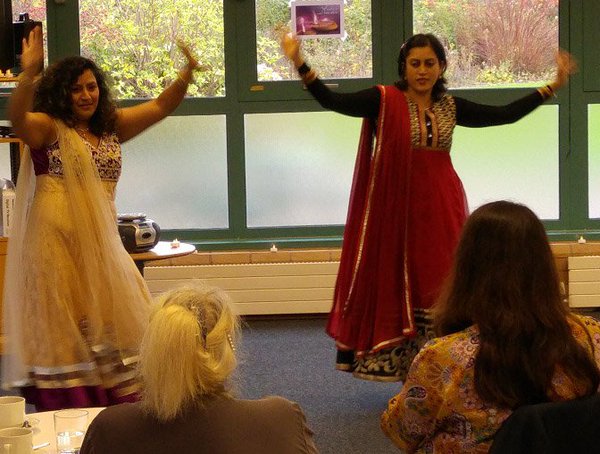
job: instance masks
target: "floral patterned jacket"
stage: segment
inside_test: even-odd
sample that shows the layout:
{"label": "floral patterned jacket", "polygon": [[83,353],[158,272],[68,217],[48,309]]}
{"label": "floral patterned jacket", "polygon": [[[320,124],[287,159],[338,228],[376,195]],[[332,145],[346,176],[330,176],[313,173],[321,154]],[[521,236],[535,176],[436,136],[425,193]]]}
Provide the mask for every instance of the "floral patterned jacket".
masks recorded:
{"label": "floral patterned jacket", "polygon": [[[474,388],[474,359],[479,347],[478,331],[476,326],[472,326],[463,331],[432,340],[425,345],[413,362],[401,392],[390,400],[388,408],[381,417],[381,427],[384,433],[400,448],[410,453],[487,453],[496,432],[502,423],[511,413],[510,409],[497,408],[484,403],[477,395]],[[596,362],[600,367],[600,322],[590,317],[575,315],[581,321],[591,337],[593,345],[589,345],[588,336],[581,326],[571,321],[570,325],[577,340],[593,352]],[[554,400],[564,400],[576,397],[574,386],[558,369],[553,378]]]}

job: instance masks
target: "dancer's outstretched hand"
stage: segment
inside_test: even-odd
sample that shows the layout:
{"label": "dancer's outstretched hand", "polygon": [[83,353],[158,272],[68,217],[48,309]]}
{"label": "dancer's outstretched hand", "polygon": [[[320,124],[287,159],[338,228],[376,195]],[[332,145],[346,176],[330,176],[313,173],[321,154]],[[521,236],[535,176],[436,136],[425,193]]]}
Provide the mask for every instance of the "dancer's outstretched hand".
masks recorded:
{"label": "dancer's outstretched hand", "polygon": [[281,47],[285,55],[289,60],[293,62],[297,69],[299,67],[305,62],[301,55],[301,49],[300,40],[291,33],[289,32],[285,33],[285,32],[281,34]]}
{"label": "dancer's outstretched hand", "polygon": [[568,52],[561,49],[556,53],[556,75],[554,81],[550,84],[553,90],[558,90],[568,82],[570,75],[576,73],[578,68],[577,63],[573,56]]}
{"label": "dancer's outstretched hand", "polygon": [[191,51],[189,46],[181,40],[177,40],[177,45],[187,59],[187,66],[190,70],[201,71],[206,71],[211,68],[209,66],[200,64]]}
{"label": "dancer's outstretched hand", "polygon": [[22,45],[21,66],[22,72],[32,77],[38,74],[42,70],[44,62],[43,41],[42,31],[41,27],[37,26],[32,30],[31,30],[27,38],[23,37]]}

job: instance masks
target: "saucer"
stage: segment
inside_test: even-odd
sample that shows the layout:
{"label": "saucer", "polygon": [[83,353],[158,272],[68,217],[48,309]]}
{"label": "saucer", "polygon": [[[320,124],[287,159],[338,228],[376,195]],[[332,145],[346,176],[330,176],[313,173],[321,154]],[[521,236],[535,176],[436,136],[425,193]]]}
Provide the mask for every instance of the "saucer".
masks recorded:
{"label": "saucer", "polygon": [[26,417],[21,427],[30,428],[31,428],[34,434],[41,432],[41,430],[39,427],[39,423],[40,423],[39,419],[31,417]]}

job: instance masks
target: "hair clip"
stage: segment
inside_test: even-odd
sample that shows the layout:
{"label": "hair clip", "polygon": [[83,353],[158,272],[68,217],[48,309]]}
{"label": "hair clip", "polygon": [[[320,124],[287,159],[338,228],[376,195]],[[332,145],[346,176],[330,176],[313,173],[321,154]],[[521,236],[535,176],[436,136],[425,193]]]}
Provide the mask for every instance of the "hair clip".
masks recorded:
{"label": "hair clip", "polygon": [[400,47],[399,52],[400,55],[404,50],[406,47],[408,40],[406,41],[404,41]]}
{"label": "hair clip", "polygon": [[193,312],[194,314],[201,331],[200,335],[202,342],[203,345],[206,349],[206,342],[208,330],[204,324],[205,320],[200,320],[200,316],[201,310],[200,306],[196,304],[190,304],[189,306],[189,310]]}
{"label": "hair clip", "polygon": [[235,353],[236,349],[233,342],[232,336],[229,334],[227,334],[227,338],[230,346],[233,352],[234,351]]}
{"label": "hair clip", "polygon": [[194,313],[196,317],[198,317],[200,313],[200,308],[197,304],[193,303],[189,305],[189,310],[190,310]]}

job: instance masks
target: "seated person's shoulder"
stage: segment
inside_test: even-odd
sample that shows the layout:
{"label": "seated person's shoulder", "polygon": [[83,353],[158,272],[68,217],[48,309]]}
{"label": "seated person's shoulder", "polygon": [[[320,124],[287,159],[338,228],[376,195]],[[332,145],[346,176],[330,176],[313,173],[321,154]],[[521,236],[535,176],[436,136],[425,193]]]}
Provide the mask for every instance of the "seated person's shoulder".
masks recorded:
{"label": "seated person's shoulder", "polygon": [[98,413],[89,426],[91,430],[97,432],[120,430],[126,427],[130,424],[139,422],[144,418],[144,414],[139,404],[135,403],[124,403],[107,407]]}
{"label": "seated person's shoulder", "polygon": [[297,403],[280,396],[267,396],[260,399],[243,401],[241,401],[251,406],[274,416],[278,415],[282,416],[294,414],[302,414],[302,411]]}
{"label": "seated person's shoulder", "polygon": [[80,454],[93,454],[101,452],[106,452],[107,447],[112,445],[127,437],[127,430],[133,426],[140,420],[141,412],[138,404],[125,403],[108,407],[99,412],[97,416],[92,421],[87,430]]}
{"label": "seated person's shoulder", "polygon": [[479,331],[475,326],[471,326],[463,330],[443,336],[434,338],[428,341],[424,346],[421,351],[425,350],[433,352],[443,353],[458,346],[465,345],[475,345],[479,344]]}
{"label": "seated person's shoulder", "polygon": [[107,407],[98,413],[94,421],[113,420],[116,418],[133,416],[138,417],[143,413],[138,403],[123,403],[121,404],[115,405]]}
{"label": "seated person's shoulder", "polygon": [[[600,321],[595,317],[576,314],[573,314],[574,318],[581,322],[586,329],[591,333],[600,333]],[[575,325],[574,323],[571,323],[571,327]]]}

